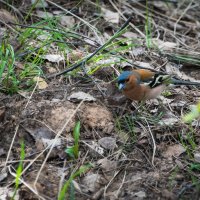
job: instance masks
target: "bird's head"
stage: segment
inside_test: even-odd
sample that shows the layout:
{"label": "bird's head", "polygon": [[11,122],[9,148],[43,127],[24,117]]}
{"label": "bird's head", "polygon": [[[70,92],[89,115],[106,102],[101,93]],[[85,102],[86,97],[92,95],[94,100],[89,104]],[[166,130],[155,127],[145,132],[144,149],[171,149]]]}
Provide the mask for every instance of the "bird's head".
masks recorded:
{"label": "bird's head", "polygon": [[118,86],[119,90],[124,90],[135,87],[135,85],[140,84],[140,78],[138,74],[133,72],[134,71],[125,71],[123,72],[122,72],[118,78]]}

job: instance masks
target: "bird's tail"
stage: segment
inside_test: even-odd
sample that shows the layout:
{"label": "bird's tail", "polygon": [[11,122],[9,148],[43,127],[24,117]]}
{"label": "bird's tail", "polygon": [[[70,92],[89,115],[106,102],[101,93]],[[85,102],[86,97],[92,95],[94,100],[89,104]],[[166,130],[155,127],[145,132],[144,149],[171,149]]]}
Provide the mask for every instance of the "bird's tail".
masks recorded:
{"label": "bird's tail", "polygon": [[200,82],[193,82],[189,81],[181,80],[174,78],[170,75],[165,75],[155,74],[155,75],[153,79],[150,83],[149,85],[152,89],[153,88],[159,85],[163,84],[168,85],[172,84],[173,85],[189,85],[200,86]]}
{"label": "bird's tail", "polygon": [[200,86],[200,82],[194,82],[182,80],[177,79],[173,78],[172,79],[172,84],[177,85],[189,85]]}

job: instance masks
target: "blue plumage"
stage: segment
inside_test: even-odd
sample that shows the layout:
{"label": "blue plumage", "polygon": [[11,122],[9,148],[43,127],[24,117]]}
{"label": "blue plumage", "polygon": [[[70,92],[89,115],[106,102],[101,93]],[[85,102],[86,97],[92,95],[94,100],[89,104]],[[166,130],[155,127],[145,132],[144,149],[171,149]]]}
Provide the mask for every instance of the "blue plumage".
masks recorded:
{"label": "blue plumage", "polygon": [[131,71],[125,71],[123,72],[122,72],[118,78],[118,83],[126,82],[124,81],[132,74],[134,73]]}

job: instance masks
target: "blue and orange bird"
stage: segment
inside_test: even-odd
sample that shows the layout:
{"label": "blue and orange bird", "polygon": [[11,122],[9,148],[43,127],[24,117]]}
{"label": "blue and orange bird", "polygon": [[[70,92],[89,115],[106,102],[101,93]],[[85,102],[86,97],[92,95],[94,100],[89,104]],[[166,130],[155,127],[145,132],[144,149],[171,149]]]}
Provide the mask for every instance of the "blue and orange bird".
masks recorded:
{"label": "blue and orange bird", "polygon": [[118,78],[118,85],[120,90],[122,90],[123,94],[130,99],[133,100],[139,101],[151,99],[155,98],[160,95],[167,85],[162,83],[154,85],[147,85],[143,83],[151,79],[155,76],[155,73],[149,70],[140,69],[138,70],[128,71],[124,71]]}
{"label": "blue and orange bird", "polygon": [[[166,89],[168,85],[172,84],[177,85],[193,85],[200,86],[200,83],[181,80],[176,79],[169,75],[160,75],[149,70],[141,69],[136,69],[138,70],[126,71],[122,72],[118,78],[118,84],[119,90],[121,90],[126,97],[132,100],[138,101],[142,101],[156,98]],[[151,81],[147,84],[145,84],[145,82],[149,82],[147,81]]]}

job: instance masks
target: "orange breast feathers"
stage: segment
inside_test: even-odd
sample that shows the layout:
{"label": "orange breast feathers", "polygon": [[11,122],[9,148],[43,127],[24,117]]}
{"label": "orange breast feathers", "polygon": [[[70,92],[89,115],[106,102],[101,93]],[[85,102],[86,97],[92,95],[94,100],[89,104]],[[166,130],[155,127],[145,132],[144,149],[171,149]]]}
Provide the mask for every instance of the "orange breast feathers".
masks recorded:
{"label": "orange breast feathers", "polygon": [[154,77],[155,73],[150,71],[151,70],[137,69],[139,70],[128,71],[124,71],[118,78],[118,85],[120,90],[122,90],[123,94],[128,98],[132,100],[140,101],[145,100],[152,99],[158,97],[166,87],[166,84],[161,84],[154,86],[156,87],[151,87],[150,84],[148,85],[143,84],[143,82],[148,81],[146,80],[151,79]]}

